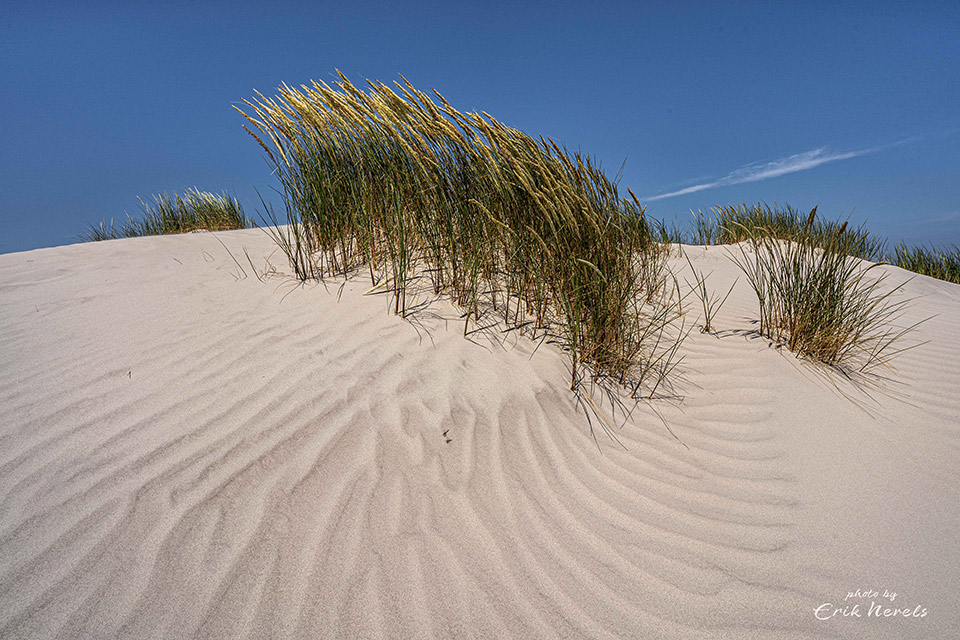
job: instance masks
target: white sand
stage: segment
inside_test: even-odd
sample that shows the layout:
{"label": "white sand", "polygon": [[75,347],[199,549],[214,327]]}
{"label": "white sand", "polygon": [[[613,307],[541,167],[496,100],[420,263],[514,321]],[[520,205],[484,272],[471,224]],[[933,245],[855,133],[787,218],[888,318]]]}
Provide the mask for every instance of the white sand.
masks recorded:
{"label": "white sand", "polygon": [[[600,435],[598,448],[570,390],[564,354],[510,334],[502,348],[481,337],[465,341],[457,314],[439,302],[410,322],[387,313],[388,297],[363,294],[370,282],[362,278],[345,285],[296,287],[278,277],[258,282],[241,251],[246,247],[258,268],[275,248],[260,230],[103,242],[0,255],[0,638],[225,638],[322,637],[949,638],[960,630],[960,287],[920,276],[908,284],[909,322],[936,314],[915,336],[930,342],[901,355],[889,382],[866,398],[852,383],[831,381],[812,367],[750,335],[756,302],[742,280],[714,323],[723,337],[693,334],[686,345],[684,401],[656,404],[682,445],[645,404],[617,432],[626,450]],[[711,287],[724,290],[739,273],[720,247],[688,249],[697,266],[713,273]],[[871,601],[928,613],[922,618],[868,616]],[[861,615],[818,621],[813,609],[827,602]],[[244,263],[245,280],[217,237]],[[897,280],[910,275],[884,267]],[[856,589],[879,592],[847,598]]]}

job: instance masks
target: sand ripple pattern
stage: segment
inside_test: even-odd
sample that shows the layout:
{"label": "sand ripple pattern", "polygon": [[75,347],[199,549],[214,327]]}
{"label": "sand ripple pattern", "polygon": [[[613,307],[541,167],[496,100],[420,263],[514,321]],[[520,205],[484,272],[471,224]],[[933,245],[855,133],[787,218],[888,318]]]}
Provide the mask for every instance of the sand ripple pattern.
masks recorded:
{"label": "sand ripple pattern", "polygon": [[[105,242],[0,256],[0,637],[7,638],[614,638],[944,637],[958,617],[956,599],[945,587],[959,573],[956,537],[947,532],[958,518],[960,345],[951,330],[960,320],[958,289],[922,281],[930,344],[905,354],[891,393],[874,393],[859,409],[819,374],[745,333],[690,338],[682,400],[656,405],[673,432],[643,403],[629,417],[608,407],[623,446],[591,431],[566,384],[566,361],[558,349],[508,337],[502,345],[479,336],[464,341],[456,314],[440,302],[412,323],[388,314],[386,297],[363,295],[367,282],[296,287],[283,280],[246,278],[211,234]],[[866,581],[897,589],[937,613],[930,620],[820,623],[811,610]],[[240,259],[245,247],[259,264],[274,250],[258,230],[217,234]],[[750,293],[738,289],[716,322],[721,328],[749,330]],[[856,537],[922,513],[927,523],[864,547]],[[737,275],[713,248],[694,254],[721,286]],[[908,480],[876,482],[884,474],[856,463],[871,455]],[[891,550],[904,542],[910,550],[895,557]]]}

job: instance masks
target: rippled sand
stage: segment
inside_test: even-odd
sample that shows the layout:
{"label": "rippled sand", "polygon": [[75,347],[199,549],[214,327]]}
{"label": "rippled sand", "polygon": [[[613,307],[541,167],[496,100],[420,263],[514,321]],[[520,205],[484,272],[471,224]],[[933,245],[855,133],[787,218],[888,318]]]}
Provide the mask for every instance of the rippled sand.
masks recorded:
{"label": "rippled sand", "polygon": [[[407,321],[387,313],[388,297],[367,292],[369,280],[298,287],[279,277],[257,280],[243,250],[259,269],[267,256],[282,271],[284,260],[264,234],[257,230],[112,241],[0,255],[0,637],[5,638],[532,638],[948,638],[960,628],[960,535],[960,287],[918,276],[906,285],[910,322],[933,316],[914,336],[927,343],[901,355],[889,380],[874,388],[830,377],[752,335],[755,301],[742,281],[714,322],[722,337],[693,333],[685,347],[683,400],[658,403],[636,405],[629,417],[605,404],[622,446],[591,426],[568,387],[567,361],[557,348],[493,329],[464,338],[462,320],[445,302],[434,302]],[[686,249],[714,288],[725,290],[739,273],[720,247]],[[883,591],[898,592],[890,606],[927,608],[924,618],[868,618],[870,601],[886,602]],[[861,615],[818,620],[814,608],[861,603]],[[877,597],[845,597],[857,588],[878,590]],[[897,282],[911,274],[883,266]]]}

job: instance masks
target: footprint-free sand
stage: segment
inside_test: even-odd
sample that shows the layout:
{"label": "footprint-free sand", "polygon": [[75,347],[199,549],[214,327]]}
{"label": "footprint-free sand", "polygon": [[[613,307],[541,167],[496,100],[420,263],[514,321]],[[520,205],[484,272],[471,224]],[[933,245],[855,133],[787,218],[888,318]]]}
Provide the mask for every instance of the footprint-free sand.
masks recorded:
{"label": "footprint-free sand", "polygon": [[[434,301],[405,320],[388,312],[391,302],[364,278],[300,286],[284,275],[286,261],[263,231],[244,231],[119,240],[0,255],[0,638],[952,638],[960,628],[960,287],[884,265],[891,285],[908,279],[906,325],[927,318],[883,380],[846,380],[795,358],[753,334],[757,301],[742,278],[714,322],[720,337],[693,332],[684,346],[679,397],[614,409],[593,389],[620,443],[607,436],[569,389],[568,361],[559,348],[492,327],[463,336],[463,322],[448,302]],[[685,247],[714,290],[725,291],[739,274],[722,247]],[[268,259],[280,273],[257,279]]]}

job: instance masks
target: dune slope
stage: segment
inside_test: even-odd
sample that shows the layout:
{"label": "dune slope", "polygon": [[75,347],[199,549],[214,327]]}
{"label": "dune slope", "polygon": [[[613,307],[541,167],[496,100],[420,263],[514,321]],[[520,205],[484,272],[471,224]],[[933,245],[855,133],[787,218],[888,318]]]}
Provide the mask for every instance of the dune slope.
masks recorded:
{"label": "dune slope", "polygon": [[[251,230],[111,241],[0,255],[0,638],[634,637],[651,638],[946,638],[960,628],[960,536],[960,287],[918,276],[904,288],[914,299],[905,322],[933,316],[913,337],[926,343],[901,355],[887,381],[871,387],[830,377],[752,335],[755,300],[741,281],[715,321],[720,337],[693,333],[685,347],[683,399],[656,403],[637,405],[629,415],[603,405],[617,426],[618,445],[588,420],[568,386],[567,361],[556,346],[490,330],[466,338],[456,311],[437,301],[406,321],[388,313],[389,297],[367,292],[369,279],[301,286],[276,275],[259,282],[243,251],[260,270],[267,259],[284,272],[283,257],[261,231]],[[739,274],[720,247],[687,247],[692,260],[724,292]],[[872,604],[926,610],[925,617],[867,615]],[[819,621],[813,610],[827,602],[848,613]],[[897,282],[911,274],[885,266]]]}

